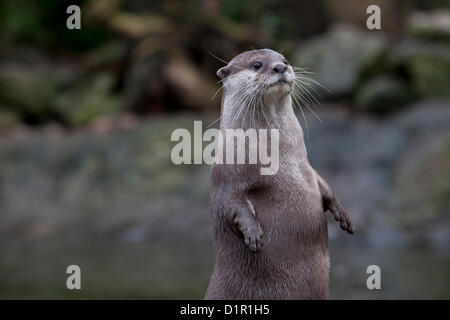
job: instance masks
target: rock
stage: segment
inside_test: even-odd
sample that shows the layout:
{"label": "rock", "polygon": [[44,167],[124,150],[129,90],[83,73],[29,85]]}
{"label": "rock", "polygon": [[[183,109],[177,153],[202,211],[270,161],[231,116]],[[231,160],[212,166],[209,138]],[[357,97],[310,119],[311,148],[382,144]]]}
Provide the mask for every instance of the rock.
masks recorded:
{"label": "rock", "polygon": [[426,241],[443,245],[450,243],[450,234],[446,228],[450,223],[450,217],[448,213],[450,206],[450,135],[448,131],[437,139],[432,139],[428,137],[416,140],[415,144],[406,150],[402,157],[401,163],[395,176],[395,183],[394,187],[395,197],[390,198],[390,212],[392,212],[392,222],[398,229],[412,237],[419,243]]}
{"label": "rock", "polygon": [[433,42],[429,40],[419,40],[412,38],[406,38],[394,46],[390,53],[390,60],[395,64],[402,67],[407,71],[411,78],[413,88],[415,92],[425,97],[429,97],[450,96],[450,91],[448,89],[450,86],[450,43]]}
{"label": "rock", "polygon": [[406,27],[407,32],[412,35],[419,38],[429,39],[447,42],[447,44],[450,40],[450,10],[444,9],[441,9],[428,12],[424,12],[418,11],[411,14],[408,19]]}
{"label": "rock", "polygon": [[450,224],[449,216],[450,194],[449,182],[450,130],[447,122],[450,115],[450,102],[447,98],[431,101],[424,101],[416,104],[416,108],[406,115],[397,119],[396,124],[409,134],[409,142],[402,148],[392,175],[392,194],[387,203],[387,211],[389,215],[388,223],[396,228],[410,241],[423,244],[427,242],[439,246],[447,246],[450,241],[449,233],[447,229]]}
{"label": "rock", "polygon": [[[430,158],[421,158],[421,149],[430,150],[426,145],[434,145],[438,139],[445,147],[445,137],[450,134],[448,123],[450,119],[450,102],[447,98],[437,100],[428,100],[417,103],[391,117],[381,119],[366,117],[347,117],[338,111],[317,112],[324,124],[322,125],[309,116],[309,132],[305,140],[307,145],[310,162],[335,190],[341,201],[351,214],[357,231],[357,236],[378,246],[404,245],[415,241],[416,235],[425,241],[435,244],[443,244],[435,239],[433,234],[421,229],[421,225],[415,225],[414,233],[399,232],[397,223],[392,220],[397,211],[391,200],[396,198],[403,199],[408,192],[397,181],[403,180],[409,175],[419,180],[419,175],[402,167],[408,163],[414,163],[406,166],[411,169],[423,166],[427,159],[433,159],[436,154],[446,155],[443,151],[430,152]],[[349,240],[338,229],[330,226],[330,238],[334,241]],[[449,215],[450,207],[444,205],[429,214],[433,216]],[[436,223],[428,228],[450,230],[450,224],[436,222],[441,220],[432,220]],[[416,213],[413,207],[399,200],[402,204],[409,207],[402,214],[414,216],[420,215],[420,210]],[[446,180],[447,174],[441,169],[442,179]],[[431,197],[426,189],[424,197]],[[439,164],[447,159],[442,156]],[[411,188],[422,188],[418,186]]]}
{"label": "rock", "polygon": [[450,57],[450,45],[446,43],[435,42],[428,40],[417,39],[409,37],[407,37],[394,44],[389,52],[389,60],[396,64],[402,64],[413,58],[417,56],[432,56],[436,57],[440,59],[445,59]]}
{"label": "rock", "polygon": [[0,49],[0,108],[6,108],[23,120],[29,120],[41,122],[46,122],[54,119],[55,114],[54,101],[57,95],[61,90],[74,85],[80,78],[82,74],[79,67],[63,58],[52,61],[38,50],[26,48]]}
{"label": "rock", "polygon": [[57,89],[55,83],[50,79],[43,79],[31,73],[24,70],[2,70],[0,73],[0,103],[5,105],[10,106],[10,112],[13,112],[23,118],[31,117],[41,119],[46,117],[52,110],[52,101],[56,94]]}
{"label": "rock", "polygon": [[111,41],[89,51],[84,57],[87,66],[92,68],[93,67],[101,67],[109,64],[116,63],[126,54],[126,48],[123,42],[117,41]]}
{"label": "rock", "polygon": [[320,83],[332,91],[331,96],[336,97],[346,95],[352,92],[356,87],[361,73],[366,69],[371,67],[380,57],[385,52],[386,46],[386,41],[380,33],[372,33],[364,32],[354,26],[346,25],[336,25],[329,30],[325,35],[306,42],[299,47],[294,55],[294,64],[299,67],[304,67],[308,68],[315,73],[314,78]]}
{"label": "rock", "polygon": [[111,92],[113,82],[113,78],[108,73],[104,73],[92,78],[80,82],[74,87],[66,90],[57,96],[54,103],[55,109],[63,118],[67,123],[74,126],[77,125],[85,124],[97,117],[117,113],[121,105],[119,97]]}
{"label": "rock", "polygon": [[14,113],[10,111],[5,110],[5,109],[9,109],[11,108],[0,107],[0,132],[8,129],[12,127],[12,126],[20,121],[19,117]]}
{"label": "rock", "polygon": [[370,5],[375,5],[379,6],[381,13],[381,21],[382,31],[389,33],[401,30],[403,29],[404,15],[406,12],[410,11],[410,3],[400,3],[395,0],[386,0],[374,2],[371,2],[367,0],[347,0],[343,3],[338,1],[330,0],[324,0],[322,4],[326,7],[328,21],[345,21],[345,22],[360,26],[362,28],[366,28],[367,19],[369,15],[366,12]]}
{"label": "rock", "polygon": [[[2,139],[0,143],[0,213],[0,250],[2,254],[0,269],[2,288],[0,296],[4,297],[22,291],[17,285],[22,282],[25,286],[35,283],[51,289],[40,296],[58,296],[60,292],[51,274],[58,274],[59,268],[64,273],[70,260],[75,261],[86,271],[84,297],[106,296],[153,297],[180,297],[184,295],[200,298],[208,282],[213,262],[208,209],[209,199],[209,166],[174,165],[170,160],[171,147],[176,144],[170,141],[171,132],[179,127],[192,128],[194,117],[155,120],[132,129],[103,134],[80,133],[57,137],[36,134],[27,140],[14,141]],[[8,273],[8,281],[3,276],[12,265],[21,266],[22,271],[43,270],[33,274],[35,280],[17,279],[15,271]],[[131,280],[127,289],[121,286],[130,280],[129,276],[139,278],[139,283],[145,283],[139,291]],[[132,272],[128,267],[130,263],[138,268]],[[21,246],[26,243],[30,244],[31,251]],[[170,279],[161,275],[171,273]],[[141,256],[141,263],[134,259]],[[116,284],[123,289],[116,291]],[[42,284],[42,276],[48,280]],[[25,259],[31,263],[23,263]]]}
{"label": "rock", "polygon": [[411,58],[408,65],[411,73],[416,90],[423,96],[428,97],[450,96],[450,56],[443,58],[436,57],[435,55],[422,55]]}
{"label": "rock", "polygon": [[415,91],[425,97],[429,97],[450,96],[450,54],[450,11],[442,9],[429,12],[415,12],[409,18],[407,25],[407,30],[410,36],[395,47],[393,51],[394,59],[402,60],[406,66],[408,71],[411,75]]}
{"label": "rock", "polygon": [[356,106],[362,110],[377,114],[386,114],[400,109],[407,103],[413,100],[412,92],[410,90],[406,82],[400,79],[390,76],[378,76],[363,84],[360,89],[356,92],[355,101]]}

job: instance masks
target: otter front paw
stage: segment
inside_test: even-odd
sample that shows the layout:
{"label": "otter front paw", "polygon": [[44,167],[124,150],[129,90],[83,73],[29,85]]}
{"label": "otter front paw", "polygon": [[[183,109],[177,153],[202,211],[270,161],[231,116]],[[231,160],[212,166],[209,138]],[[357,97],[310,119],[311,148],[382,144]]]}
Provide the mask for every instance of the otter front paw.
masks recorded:
{"label": "otter front paw", "polygon": [[346,231],[350,234],[354,234],[354,228],[352,223],[346,211],[340,203],[336,200],[329,205],[329,209],[333,215],[336,221],[340,222],[340,226],[342,230]]}
{"label": "otter front paw", "polygon": [[246,229],[243,233],[244,239],[245,244],[249,247],[252,252],[255,252],[260,251],[263,245],[262,238],[262,230],[259,226],[257,227],[250,227]]}

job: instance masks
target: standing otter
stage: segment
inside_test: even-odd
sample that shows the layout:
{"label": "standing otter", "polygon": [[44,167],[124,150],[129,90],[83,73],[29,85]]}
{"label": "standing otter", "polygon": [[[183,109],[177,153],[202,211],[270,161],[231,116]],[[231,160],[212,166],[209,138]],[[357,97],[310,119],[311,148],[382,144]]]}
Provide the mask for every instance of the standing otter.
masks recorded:
{"label": "standing otter", "polygon": [[[324,212],[330,210],[342,229],[353,234],[353,226],[345,210],[339,203],[330,187],[309,164],[301,127],[293,111],[292,95],[296,79],[295,73],[283,55],[269,49],[245,51],[216,72],[223,82],[224,91],[222,102],[220,131],[224,137],[226,129],[279,129],[279,169],[274,175],[260,175],[261,164],[213,164],[211,178],[211,215],[216,261],[205,299],[324,299],[328,297],[329,265],[327,221]],[[247,152],[249,146],[248,142],[245,147]],[[225,145],[231,142],[224,140]]]}

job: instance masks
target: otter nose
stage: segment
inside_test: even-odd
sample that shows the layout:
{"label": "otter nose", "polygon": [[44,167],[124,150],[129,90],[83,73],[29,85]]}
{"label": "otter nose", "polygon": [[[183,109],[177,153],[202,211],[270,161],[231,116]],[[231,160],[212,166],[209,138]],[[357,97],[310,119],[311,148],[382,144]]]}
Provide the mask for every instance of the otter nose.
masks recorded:
{"label": "otter nose", "polygon": [[281,64],[277,64],[273,67],[273,71],[276,73],[283,73],[287,70],[287,66],[284,64],[283,64],[279,63]]}

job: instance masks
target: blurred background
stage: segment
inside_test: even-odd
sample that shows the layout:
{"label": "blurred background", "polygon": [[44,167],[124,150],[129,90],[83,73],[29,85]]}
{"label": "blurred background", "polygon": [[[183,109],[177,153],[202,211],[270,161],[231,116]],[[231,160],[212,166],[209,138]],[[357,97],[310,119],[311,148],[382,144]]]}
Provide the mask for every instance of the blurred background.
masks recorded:
{"label": "blurred background", "polygon": [[[314,78],[331,91],[316,89],[320,105],[311,106],[323,123],[305,109],[308,128],[306,139],[310,162],[330,184],[349,212],[358,232],[353,237],[343,233],[331,219],[329,224],[331,264],[330,299],[383,299],[450,299],[450,1],[441,0],[249,1],[231,0],[83,0],[1,0],[0,9],[0,298],[63,299],[91,298],[196,299],[204,296],[214,262],[209,215],[209,167],[205,165],[173,165],[170,158],[172,131],[177,128],[193,129],[193,120],[203,120],[209,124],[220,116],[220,94],[212,99],[219,86],[215,71],[225,64],[214,56],[228,61],[241,51],[267,47],[283,52],[293,65],[309,68]],[[82,290],[67,290],[65,268],[72,264],[80,265]],[[66,29],[66,8],[73,3],[81,6],[81,30]],[[373,264],[381,266],[381,290],[366,289],[366,267]],[[381,9],[381,30],[366,29],[366,7],[376,3]],[[305,121],[298,116],[305,132]]]}

